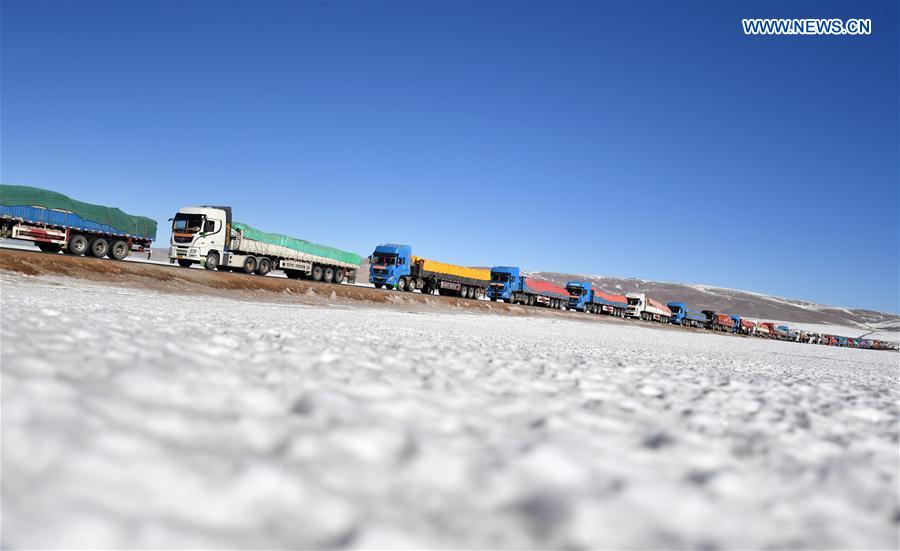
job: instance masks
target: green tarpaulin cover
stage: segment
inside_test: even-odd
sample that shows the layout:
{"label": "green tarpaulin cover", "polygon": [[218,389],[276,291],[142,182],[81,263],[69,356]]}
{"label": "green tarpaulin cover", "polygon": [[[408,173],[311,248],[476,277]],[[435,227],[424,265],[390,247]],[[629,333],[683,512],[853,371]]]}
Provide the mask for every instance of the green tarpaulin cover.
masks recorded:
{"label": "green tarpaulin cover", "polygon": [[244,237],[269,244],[281,246],[303,253],[327,258],[359,266],[362,259],[359,255],[334,248],[294,238],[284,235],[263,232],[246,224],[238,222],[232,222],[233,228],[240,230]]}
{"label": "green tarpaulin cover", "polygon": [[116,208],[92,204],[74,200],[63,194],[48,190],[28,186],[8,185],[0,185],[0,204],[9,207],[29,207],[38,206],[46,208],[69,211],[79,216],[85,221],[112,227],[120,232],[136,236],[147,237],[154,241],[156,237],[157,222],[150,218],[130,215]]}

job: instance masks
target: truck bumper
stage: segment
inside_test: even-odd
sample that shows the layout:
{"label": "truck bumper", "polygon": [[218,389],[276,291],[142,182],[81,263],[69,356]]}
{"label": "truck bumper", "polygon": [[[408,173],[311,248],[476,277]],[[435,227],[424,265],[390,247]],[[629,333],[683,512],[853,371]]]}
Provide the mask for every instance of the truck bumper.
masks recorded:
{"label": "truck bumper", "polygon": [[189,259],[198,261],[202,259],[197,248],[193,248],[176,246],[170,246],[169,256],[170,260],[180,260]]}

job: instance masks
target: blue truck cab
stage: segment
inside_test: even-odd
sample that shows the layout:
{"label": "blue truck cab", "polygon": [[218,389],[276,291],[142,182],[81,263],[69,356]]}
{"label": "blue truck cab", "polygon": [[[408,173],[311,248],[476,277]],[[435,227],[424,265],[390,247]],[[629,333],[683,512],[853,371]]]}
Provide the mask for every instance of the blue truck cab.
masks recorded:
{"label": "blue truck cab", "polygon": [[489,299],[495,301],[499,298],[508,302],[511,298],[513,293],[525,291],[525,276],[522,276],[519,267],[494,266],[491,270],[491,280],[487,290],[487,295]]}
{"label": "blue truck cab", "polygon": [[666,303],[672,314],[670,323],[686,326],[697,327],[703,327],[707,322],[707,317],[704,313],[693,310],[687,307],[685,303],[675,301]]}
{"label": "blue truck cab", "polygon": [[741,317],[736,315],[731,315],[733,316],[730,316],[734,323],[734,325],[732,331],[734,333],[738,333],[742,332],[742,319]]}
{"label": "blue truck cab", "polygon": [[589,304],[593,302],[593,288],[591,283],[578,281],[570,281],[566,283],[566,289],[569,293],[569,297],[567,307],[570,310],[575,310],[581,312],[585,312]]}
{"label": "blue truck cab", "polygon": [[395,287],[400,277],[409,276],[411,272],[412,252],[411,245],[385,244],[376,247],[370,259],[369,281],[377,288],[385,287],[390,289]]}

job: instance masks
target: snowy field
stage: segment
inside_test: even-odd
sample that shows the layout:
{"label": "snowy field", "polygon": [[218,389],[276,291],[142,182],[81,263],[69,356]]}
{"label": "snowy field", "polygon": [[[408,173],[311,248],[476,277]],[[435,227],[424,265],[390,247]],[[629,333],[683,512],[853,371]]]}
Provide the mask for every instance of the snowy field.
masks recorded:
{"label": "snowy field", "polygon": [[2,391],[2,547],[105,547],[610,548],[898,548],[898,496],[898,354],[807,345],[580,320],[405,311],[396,308],[322,307],[189,297],[99,285],[65,278],[33,277],[4,273],[0,279]]}

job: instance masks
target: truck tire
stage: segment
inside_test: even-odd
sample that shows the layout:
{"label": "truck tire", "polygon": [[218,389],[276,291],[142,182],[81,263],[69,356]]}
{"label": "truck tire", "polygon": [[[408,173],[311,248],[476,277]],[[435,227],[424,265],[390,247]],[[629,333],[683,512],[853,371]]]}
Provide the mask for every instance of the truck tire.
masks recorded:
{"label": "truck tire", "polygon": [[257,268],[258,264],[256,257],[252,256],[248,256],[245,260],[242,268],[245,274],[251,274],[255,272]]}
{"label": "truck tire", "polygon": [[415,278],[412,278],[408,279],[407,284],[406,291],[409,292],[413,292],[416,290],[417,286],[417,282]]}
{"label": "truck tire", "polygon": [[193,263],[192,261],[184,259],[178,259],[177,262],[179,266],[185,268],[189,268]]}
{"label": "truck tire", "polygon": [[528,298],[528,306],[534,306],[535,300],[535,299],[534,295],[529,295]]}
{"label": "truck tire", "polygon": [[62,248],[61,244],[49,243],[36,243],[39,249],[44,252],[51,252],[55,253],[59,252]]}
{"label": "truck tire", "polygon": [[404,277],[400,277],[396,285],[396,289],[399,291],[404,292],[406,291],[407,281],[408,280]]}
{"label": "truck tire", "polygon": [[109,250],[109,243],[106,239],[101,237],[98,237],[91,240],[89,247],[89,251],[92,256],[99,258],[106,256]]}
{"label": "truck tire", "polygon": [[495,297],[490,297],[490,301],[495,302],[497,301],[497,298]]}
{"label": "truck tire", "polygon": [[257,262],[256,273],[261,276],[265,276],[272,271],[272,262],[269,258],[265,257],[261,257]]}
{"label": "truck tire", "polygon": [[334,277],[334,269],[330,267],[325,267],[323,270],[322,280],[326,283],[331,283]]}
{"label": "truck tire", "polygon": [[345,279],[345,271],[342,267],[334,270],[333,282],[336,284],[342,284]]}
{"label": "truck tire", "polygon": [[374,287],[377,289],[382,289],[383,285],[380,283],[374,283]]}
{"label": "truck tire", "polygon": [[215,251],[210,251],[207,255],[204,264],[204,268],[208,270],[212,270],[216,269],[219,265],[219,254]]}
{"label": "truck tire", "polygon": [[115,260],[124,260],[128,255],[130,251],[129,244],[125,241],[120,239],[115,241],[110,245],[108,253],[107,253],[109,258]]}
{"label": "truck tire", "polygon": [[69,239],[67,250],[74,255],[79,256],[87,252],[89,244],[88,239],[84,235],[76,234]]}
{"label": "truck tire", "polygon": [[323,269],[321,265],[314,264],[312,268],[311,275],[312,279],[317,282],[322,280],[323,273]]}

